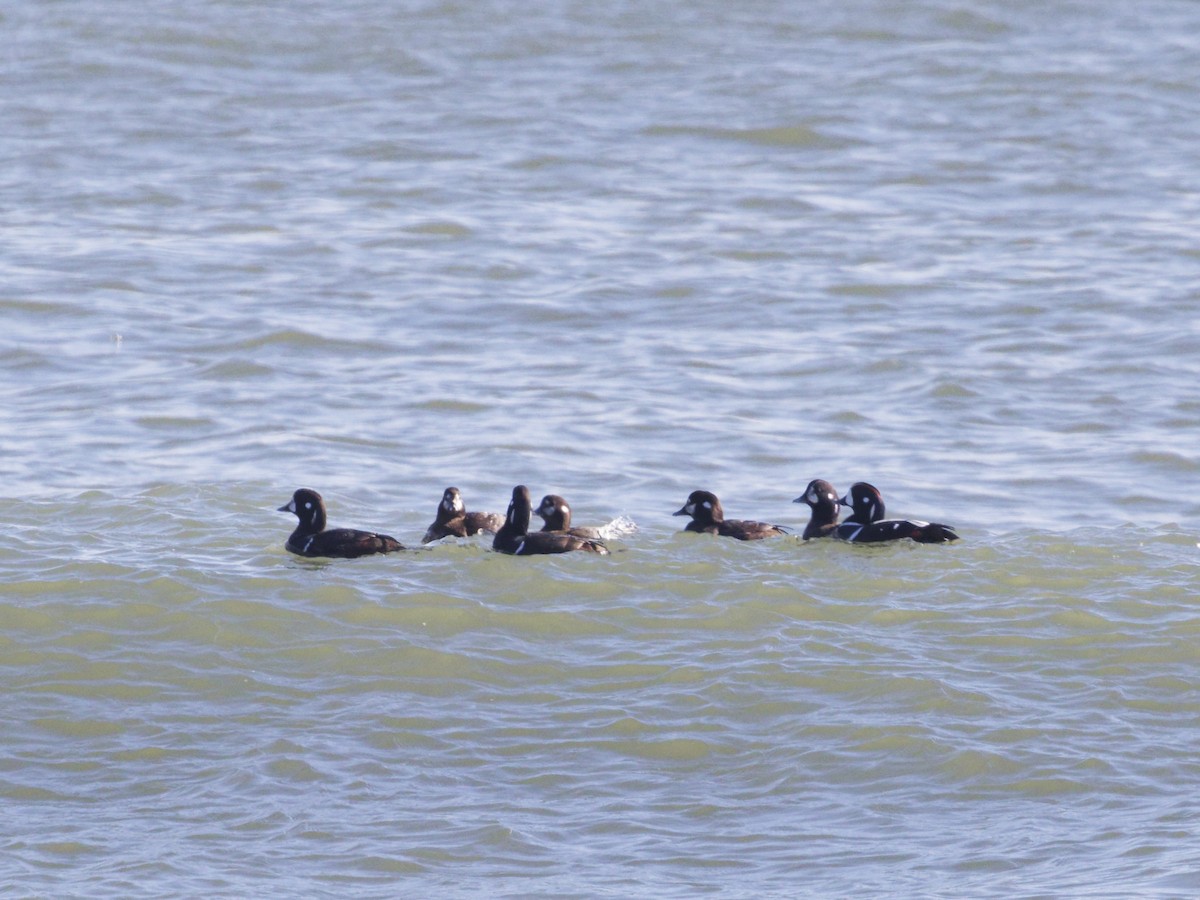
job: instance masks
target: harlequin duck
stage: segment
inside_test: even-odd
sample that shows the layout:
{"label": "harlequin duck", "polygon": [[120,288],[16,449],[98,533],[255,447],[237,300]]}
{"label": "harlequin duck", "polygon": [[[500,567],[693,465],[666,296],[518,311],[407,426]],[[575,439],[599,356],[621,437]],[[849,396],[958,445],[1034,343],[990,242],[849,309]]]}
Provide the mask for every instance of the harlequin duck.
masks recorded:
{"label": "harlequin duck", "polygon": [[448,536],[466,537],[482,532],[494,534],[504,523],[504,517],[495,513],[466,511],[459,489],[455,487],[447,487],[438,508],[435,520],[429,527],[422,540],[423,545]]}
{"label": "harlequin duck", "polygon": [[850,487],[846,496],[838,502],[852,509],[852,514],[838,527],[838,536],[852,542],[880,542],[908,538],[921,543],[938,543],[954,541],[960,538],[951,526],[914,520],[884,519],[886,511],[880,491],[870,483],[858,482]]}
{"label": "harlequin duck", "polygon": [[289,537],[285,545],[286,549],[295,554],[306,557],[356,558],[365,555],[390,552],[404,549],[401,543],[387,535],[351,529],[336,529],[326,530],[326,509],[321,495],[315,491],[307,489],[297,489],[289,503],[281,507],[278,511],[295,513],[299,520],[299,524]]}
{"label": "harlequin duck", "polygon": [[840,501],[836,491],[828,481],[817,479],[810,482],[804,493],[792,502],[810,505],[811,513],[810,519],[802,535],[804,541],[814,538],[836,535]]}
{"label": "harlequin duck", "polygon": [[514,487],[504,523],[494,537],[493,550],[512,555],[554,554],[574,551],[583,551],[606,555],[610,553],[603,543],[578,537],[569,533],[540,531],[532,533],[528,531],[531,514],[531,500],[528,488],[522,484]]}
{"label": "harlequin duck", "polygon": [[684,531],[722,535],[742,540],[757,540],[787,534],[786,528],[766,523],[746,520],[726,520],[719,500],[714,493],[698,490],[690,494],[684,506],[671,515],[678,516],[690,516],[692,520],[685,527]]}
{"label": "harlequin duck", "polygon": [[543,532],[564,532],[587,539],[609,540],[636,531],[638,527],[632,520],[624,516],[617,517],[604,526],[594,527],[571,526],[571,510],[565,499],[558,495],[549,494],[544,496],[535,512],[544,520]]}

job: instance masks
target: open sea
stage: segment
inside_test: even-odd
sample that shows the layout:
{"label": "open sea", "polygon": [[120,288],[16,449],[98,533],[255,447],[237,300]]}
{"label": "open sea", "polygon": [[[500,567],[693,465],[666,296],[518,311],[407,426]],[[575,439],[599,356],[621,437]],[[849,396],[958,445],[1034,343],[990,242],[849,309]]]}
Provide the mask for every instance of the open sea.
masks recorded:
{"label": "open sea", "polygon": [[[50,898],[693,898],[1195,898],[1200,886],[1200,4],[1189,1],[870,0],[637,2],[9,0],[0,18],[0,896]],[[468,508],[502,512],[517,483],[570,500],[576,525],[633,519],[611,556],[505,557],[483,537],[420,546],[445,486],[461,487]],[[878,484],[892,513],[956,525],[960,543],[871,547],[799,540],[809,510],[791,502],[813,478]],[[282,548],[296,519],[276,511],[301,486],[323,493],[332,525],[387,531],[411,548],[388,557],[305,561]],[[673,512],[699,487],[718,493],[729,516],[784,524],[792,535],[756,544],[682,533]]]}

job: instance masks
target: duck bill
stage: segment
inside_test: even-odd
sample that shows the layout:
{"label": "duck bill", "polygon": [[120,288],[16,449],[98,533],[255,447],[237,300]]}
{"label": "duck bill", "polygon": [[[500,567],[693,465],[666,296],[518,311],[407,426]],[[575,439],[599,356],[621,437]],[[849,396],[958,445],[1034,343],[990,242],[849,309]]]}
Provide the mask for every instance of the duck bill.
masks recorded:
{"label": "duck bill", "polygon": [[277,511],[284,512],[295,512],[295,501],[293,500],[278,508]]}
{"label": "duck bill", "polygon": [[691,514],[686,506],[671,514],[673,516],[690,516]]}

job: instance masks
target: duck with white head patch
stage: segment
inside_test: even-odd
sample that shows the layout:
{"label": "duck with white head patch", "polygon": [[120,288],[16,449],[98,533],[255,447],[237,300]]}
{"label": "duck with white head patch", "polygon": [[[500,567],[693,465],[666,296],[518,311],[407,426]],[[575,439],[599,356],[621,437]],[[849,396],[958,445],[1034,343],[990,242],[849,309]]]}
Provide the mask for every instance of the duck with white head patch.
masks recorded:
{"label": "duck with white head patch", "polygon": [[379,533],[343,528],[326,530],[326,512],[324,502],[320,494],[313,490],[301,488],[295,491],[292,500],[277,511],[294,513],[300,521],[288,539],[284,547],[292,553],[306,557],[355,558],[366,555],[386,553],[404,549],[403,545],[393,537]]}
{"label": "duck with white head patch", "polygon": [[447,487],[444,492],[436,514],[435,520],[429,527],[422,540],[423,545],[449,536],[464,537],[471,536],[481,532],[493,534],[498,531],[504,522],[504,517],[493,512],[467,512],[458,487]]}
{"label": "duck with white head patch", "polygon": [[624,515],[614,519],[605,525],[592,527],[571,525],[571,508],[564,498],[555,494],[544,495],[535,512],[545,521],[541,531],[546,532],[563,532],[587,539],[611,540],[638,530],[636,524]]}
{"label": "duck with white head patch", "polygon": [[838,536],[848,541],[862,543],[876,543],[904,539],[910,539],[919,543],[943,543],[958,540],[959,536],[951,526],[918,520],[896,519],[885,519],[886,509],[880,490],[867,482],[855,482],[839,502],[851,509],[852,513],[838,528]]}
{"label": "duck with white head patch", "polygon": [[722,506],[716,495],[708,491],[698,490],[691,493],[683,507],[671,515],[678,516],[689,516],[692,520],[685,526],[684,531],[721,535],[741,540],[757,540],[788,534],[785,528],[767,523],[748,520],[725,520]]}
{"label": "duck with white head patch", "polygon": [[813,538],[829,536],[836,536],[840,503],[838,494],[830,482],[820,479],[815,479],[809,483],[804,493],[792,502],[799,503],[806,503],[811,509],[810,519],[802,535],[803,540],[807,541]]}

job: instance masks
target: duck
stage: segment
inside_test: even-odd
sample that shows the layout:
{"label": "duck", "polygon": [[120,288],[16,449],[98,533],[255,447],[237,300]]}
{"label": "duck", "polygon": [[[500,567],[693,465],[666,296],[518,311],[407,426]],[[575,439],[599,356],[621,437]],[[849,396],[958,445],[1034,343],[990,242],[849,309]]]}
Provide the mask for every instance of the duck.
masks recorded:
{"label": "duck", "polygon": [[806,541],[816,538],[837,535],[840,500],[837,492],[831,483],[822,479],[813,479],[802,494],[792,502],[808,504],[811,511],[810,517],[801,538]]}
{"label": "duck", "polygon": [[528,532],[532,510],[531,497],[528,487],[518,484],[513,489],[504,524],[496,533],[493,542],[493,549],[499,552],[512,555],[534,555],[555,554],[576,551],[590,552],[601,555],[608,555],[609,551],[602,541],[584,538],[565,532],[544,531]]}
{"label": "duck", "polygon": [[429,526],[421,542],[423,545],[449,536],[466,537],[481,533],[495,534],[503,525],[506,518],[496,513],[466,511],[460,491],[457,487],[447,487],[439,504],[434,522]]}
{"label": "duck", "polygon": [[279,512],[291,512],[297,516],[299,523],[285,543],[285,548],[292,553],[304,557],[353,558],[374,554],[387,553],[405,549],[399,541],[389,535],[347,528],[326,529],[327,518],[325,504],[320,494],[314,490],[302,488],[296,490],[288,503],[278,508]]}
{"label": "duck", "polygon": [[910,539],[919,543],[945,543],[961,539],[953,527],[940,523],[903,519],[885,519],[886,509],[881,493],[878,488],[866,482],[855,482],[838,502],[851,509],[852,513],[838,528],[838,536],[850,542],[873,543],[904,539]]}
{"label": "duck", "polygon": [[571,508],[564,498],[555,494],[546,494],[534,512],[542,518],[544,522],[541,532],[564,532],[587,539],[609,540],[637,531],[637,526],[632,520],[624,516],[617,517],[605,525],[593,527],[571,525]]}
{"label": "duck", "polygon": [[683,529],[690,532],[714,534],[730,537],[740,540],[757,540],[788,534],[787,530],[783,527],[767,523],[747,520],[725,520],[722,506],[716,495],[709,491],[697,490],[691,493],[682,508],[671,515],[678,516],[690,516],[691,520]]}

